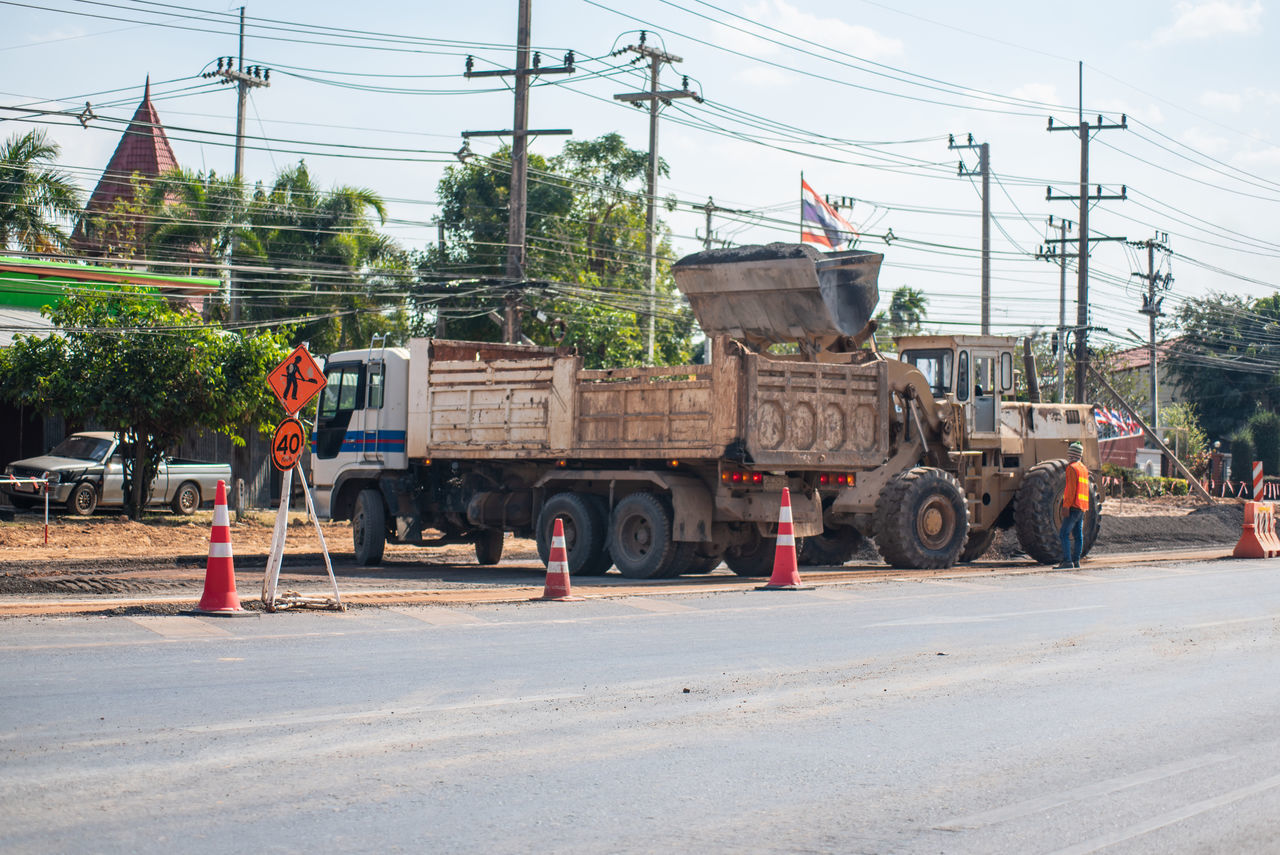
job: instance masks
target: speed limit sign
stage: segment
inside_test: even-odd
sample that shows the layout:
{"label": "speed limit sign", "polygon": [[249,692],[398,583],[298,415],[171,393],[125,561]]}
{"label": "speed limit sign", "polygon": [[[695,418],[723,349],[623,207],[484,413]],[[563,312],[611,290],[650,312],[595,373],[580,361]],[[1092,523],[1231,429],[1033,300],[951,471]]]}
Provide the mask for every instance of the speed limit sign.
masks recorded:
{"label": "speed limit sign", "polygon": [[272,461],[276,468],[282,471],[288,471],[296,464],[305,446],[305,432],[301,421],[295,418],[287,418],[279,424],[274,433],[271,448]]}

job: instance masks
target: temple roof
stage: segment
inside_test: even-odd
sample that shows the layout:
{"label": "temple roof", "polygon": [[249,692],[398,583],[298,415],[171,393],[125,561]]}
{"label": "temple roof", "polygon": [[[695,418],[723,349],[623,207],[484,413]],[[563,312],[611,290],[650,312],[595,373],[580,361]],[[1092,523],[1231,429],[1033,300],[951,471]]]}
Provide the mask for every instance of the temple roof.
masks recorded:
{"label": "temple roof", "polygon": [[[132,197],[131,177],[135,172],[147,178],[153,178],[179,166],[157,112],[150,99],[150,89],[148,76],[143,98],[124,133],[85,208],[85,215],[98,214],[110,210],[118,199]],[[83,235],[83,216],[75,231],[77,236]]]}

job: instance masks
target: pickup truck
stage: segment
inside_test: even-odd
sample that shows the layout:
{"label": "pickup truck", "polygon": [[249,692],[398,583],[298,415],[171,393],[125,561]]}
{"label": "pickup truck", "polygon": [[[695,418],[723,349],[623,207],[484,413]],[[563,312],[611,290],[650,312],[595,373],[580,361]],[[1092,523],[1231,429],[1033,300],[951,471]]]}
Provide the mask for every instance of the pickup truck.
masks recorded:
{"label": "pickup truck", "polygon": [[[124,505],[121,444],[116,433],[95,431],[75,433],[67,437],[46,455],[17,461],[7,466],[0,480],[0,489],[17,508],[26,509],[43,502],[43,494],[38,486],[18,482],[6,484],[6,479],[49,479],[50,502],[63,505],[74,515],[89,516],[99,507],[119,507]],[[218,479],[231,482],[230,465],[169,458],[165,456],[160,463],[157,475],[151,486],[148,506],[167,506],[175,513],[189,516],[207,500],[212,500]]]}

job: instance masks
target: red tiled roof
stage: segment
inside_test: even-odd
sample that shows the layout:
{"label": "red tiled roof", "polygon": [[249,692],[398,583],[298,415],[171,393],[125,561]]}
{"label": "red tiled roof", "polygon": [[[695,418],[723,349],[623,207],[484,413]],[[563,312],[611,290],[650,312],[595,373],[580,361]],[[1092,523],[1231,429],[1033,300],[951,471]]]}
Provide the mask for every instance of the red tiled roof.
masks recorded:
{"label": "red tiled roof", "polygon": [[[145,177],[154,178],[178,165],[157,111],[151,102],[148,76],[143,97],[85,208],[86,216],[110,210],[118,199],[132,196],[131,176],[136,172]],[[77,235],[82,235],[85,216],[76,228]]]}
{"label": "red tiled roof", "polygon": [[[1150,345],[1143,345],[1115,353],[1107,361],[1107,367],[1113,371],[1122,371],[1148,368],[1150,364]],[[1176,340],[1156,343],[1157,360],[1163,361]]]}

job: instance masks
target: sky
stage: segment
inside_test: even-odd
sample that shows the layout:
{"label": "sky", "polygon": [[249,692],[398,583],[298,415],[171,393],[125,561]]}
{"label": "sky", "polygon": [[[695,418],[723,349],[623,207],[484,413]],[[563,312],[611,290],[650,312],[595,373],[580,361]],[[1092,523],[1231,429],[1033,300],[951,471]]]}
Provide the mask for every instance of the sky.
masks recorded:
{"label": "sky", "polygon": [[[541,77],[531,93],[530,128],[571,128],[577,140],[617,131],[637,150],[648,147],[648,113],[612,98],[647,86],[626,48],[644,39],[680,59],[662,69],[664,89],[687,84],[705,100],[675,100],[661,114],[658,150],[671,170],[658,189],[676,205],[667,215],[677,256],[700,249],[707,228],[699,205],[714,199],[713,238],[734,244],[798,241],[801,175],[819,194],[847,200],[840,212],[861,232],[857,247],[884,253],[882,304],[902,284],[925,292],[928,328],[955,333],[977,333],[980,310],[981,182],[976,150],[949,150],[948,140],[990,144],[992,333],[1040,333],[1058,324],[1060,276],[1058,265],[1037,257],[1060,220],[1079,221],[1077,203],[1045,196],[1079,194],[1080,144],[1075,130],[1050,132],[1047,125],[1078,125],[1080,109],[1088,122],[1127,125],[1090,134],[1090,191],[1127,198],[1094,202],[1088,215],[1091,235],[1140,241],[1160,237],[1172,252],[1155,254],[1159,273],[1172,275],[1163,310],[1211,292],[1269,297],[1280,285],[1273,263],[1280,249],[1280,80],[1275,11],[1261,0],[1041,3],[842,0],[532,0],[532,41],[550,67],[574,50],[577,72]],[[250,92],[245,180],[266,182],[302,157],[321,184],[366,186],[389,200],[387,232],[408,249],[435,241],[436,186],[467,131],[511,128],[513,98],[504,78],[463,78],[467,55],[479,71],[514,67],[516,1],[338,3],[257,1],[246,7],[245,62],[271,68],[271,86]],[[150,77],[153,97],[180,164],[232,173],[235,90],[199,76],[236,51],[239,6],[133,0],[0,2],[0,126],[5,136],[42,125],[62,147],[62,163],[88,191],[104,168]],[[1146,250],[1118,240],[1091,245],[1090,340],[1121,347],[1145,341]],[[1076,272],[1070,261],[1065,309],[1070,326],[1076,316]],[[532,152],[554,156],[565,136],[534,138]],[[501,141],[477,137],[471,149],[492,154]],[[85,128],[74,116],[88,100],[96,117]]]}

